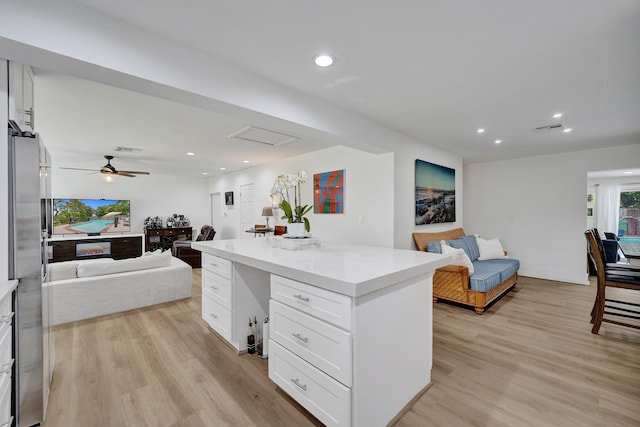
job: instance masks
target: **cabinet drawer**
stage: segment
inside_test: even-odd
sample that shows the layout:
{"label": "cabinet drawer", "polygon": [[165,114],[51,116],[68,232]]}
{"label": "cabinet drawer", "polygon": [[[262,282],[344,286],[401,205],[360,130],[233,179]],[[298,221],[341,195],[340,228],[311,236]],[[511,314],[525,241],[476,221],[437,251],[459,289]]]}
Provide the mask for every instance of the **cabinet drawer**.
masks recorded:
{"label": "cabinet drawer", "polygon": [[4,316],[10,316],[12,312],[12,294],[10,293],[6,295],[5,296],[1,301],[0,299],[0,319],[4,318]]}
{"label": "cabinet drawer", "polygon": [[151,229],[147,229],[145,233],[149,236],[159,236],[164,235],[164,234],[163,230]]}
{"label": "cabinet drawer", "polygon": [[231,308],[231,279],[224,277],[203,268],[202,273],[202,290],[203,294],[211,298],[219,303],[224,307],[230,310]]}
{"label": "cabinet drawer", "polygon": [[344,329],[351,330],[351,298],[347,296],[278,276],[272,274],[271,279],[271,298],[298,309]]}
{"label": "cabinet drawer", "polygon": [[218,303],[214,300],[203,294],[202,299],[202,317],[211,327],[227,341],[231,341],[231,312]]}
{"label": "cabinet drawer", "polygon": [[270,339],[269,370],[269,378],[273,381],[322,422],[328,426],[348,426],[350,422],[350,389],[331,378]]}
{"label": "cabinet drawer", "polygon": [[12,426],[13,417],[11,415],[11,388],[12,380],[11,376],[0,375],[0,426]]}
{"label": "cabinet drawer", "polygon": [[3,370],[7,365],[11,363],[12,357],[12,329],[11,324],[4,324],[0,329],[0,370]]}
{"label": "cabinet drawer", "polygon": [[231,261],[210,254],[204,253],[202,255],[202,267],[205,269],[230,279],[231,277]]}
{"label": "cabinet drawer", "polygon": [[271,338],[287,349],[347,386],[351,386],[352,380],[351,361],[352,357],[351,334],[318,319],[310,316],[276,301],[272,300],[270,304],[270,330]]}

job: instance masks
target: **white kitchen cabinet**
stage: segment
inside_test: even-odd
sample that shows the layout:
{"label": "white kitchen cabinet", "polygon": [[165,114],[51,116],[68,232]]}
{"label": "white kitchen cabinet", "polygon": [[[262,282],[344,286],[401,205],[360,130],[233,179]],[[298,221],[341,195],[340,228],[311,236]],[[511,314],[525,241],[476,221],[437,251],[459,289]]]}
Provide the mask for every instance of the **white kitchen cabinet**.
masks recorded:
{"label": "white kitchen cabinet", "polygon": [[250,319],[257,319],[260,325],[267,316],[269,293],[269,274],[263,271],[244,264],[236,263],[214,255],[202,253],[202,317],[214,331],[239,352],[247,351],[247,333]]}
{"label": "white kitchen cabinet", "polygon": [[14,373],[15,361],[13,348],[14,332],[14,313],[13,306],[14,294],[17,281],[0,282],[0,426],[11,426],[14,418],[12,407],[12,391],[14,384]]}
{"label": "white kitchen cabinet", "polygon": [[[332,426],[374,427],[387,425],[409,408],[414,398],[426,390],[431,380],[432,358],[432,277],[435,269],[448,263],[446,256],[410,250],[324,243],[322,247],[296,251],[273,247],[269,238],[193,242],[191,247],[203,251],[203,285],[216,287],[203,290],[203,305],[211,306],[210,313],[227,307],[231,326],[226,338],[237,350],[246,340],[248,310],[269,306],[269,378],[323,423]],[[219,276],[228,275],[231,291],[230,305],[226,303],[224,280],[208,276],[216,271]],[[225,330],[210,318],[211,329]]]}
{"label": "white kitchen cabinet", "polygon": [[23,131],[35,131],[34,121],[35,116],[34,109],[34,80],[33,71],[30,66],[10,61],[9,64],[9,119],[14,120]]}

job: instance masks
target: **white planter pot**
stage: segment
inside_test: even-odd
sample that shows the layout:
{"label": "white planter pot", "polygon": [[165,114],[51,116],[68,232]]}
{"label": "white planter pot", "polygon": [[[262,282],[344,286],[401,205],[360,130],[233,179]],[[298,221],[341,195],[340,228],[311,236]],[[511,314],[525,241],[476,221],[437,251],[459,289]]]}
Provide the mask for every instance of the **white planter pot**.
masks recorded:
{"label": "white planter pot", "polygon": [[305,224],[303,223],[290,223],[292,224],[287,224],[287,233],[289,236],[296,237],[301,237],[306,235]]}

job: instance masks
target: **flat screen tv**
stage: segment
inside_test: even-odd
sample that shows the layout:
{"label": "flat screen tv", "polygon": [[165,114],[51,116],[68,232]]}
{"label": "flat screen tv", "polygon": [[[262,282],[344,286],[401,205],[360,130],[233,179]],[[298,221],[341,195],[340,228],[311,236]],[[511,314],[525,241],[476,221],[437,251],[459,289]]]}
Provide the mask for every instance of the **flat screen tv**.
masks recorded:
{"label": "flat screen tv", "polygon": [[53,198],[53,234],[80,234],[97,235],[105,233],[119,233],[130,232],[130,200],[87,199]]}

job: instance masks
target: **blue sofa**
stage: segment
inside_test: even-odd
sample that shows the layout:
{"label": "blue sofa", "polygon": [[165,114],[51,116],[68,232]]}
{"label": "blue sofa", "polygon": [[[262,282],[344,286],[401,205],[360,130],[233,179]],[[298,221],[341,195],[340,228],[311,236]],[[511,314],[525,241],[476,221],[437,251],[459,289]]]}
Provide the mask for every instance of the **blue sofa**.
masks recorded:
{"label": "blue sofa", "polygon": [[469,276],[469,270],[466,266],[458,265],[447,265],[436,270],[433,280],[433,297],[434,303],[440,299],[452,301],[473,307],[477,314],[483,314],[486,306],[509,291],[517,282],[520,263],[517,259],[505,258],[478,260],[480,253],[475,237],[465,235],[462,227],[451,231],[430,233],[415,232],[412,234],[418,250],[432,252],[441,253],[440,241],[444,240],[447,245],[459,249],[463,249],[472,262],[475,272]]}

